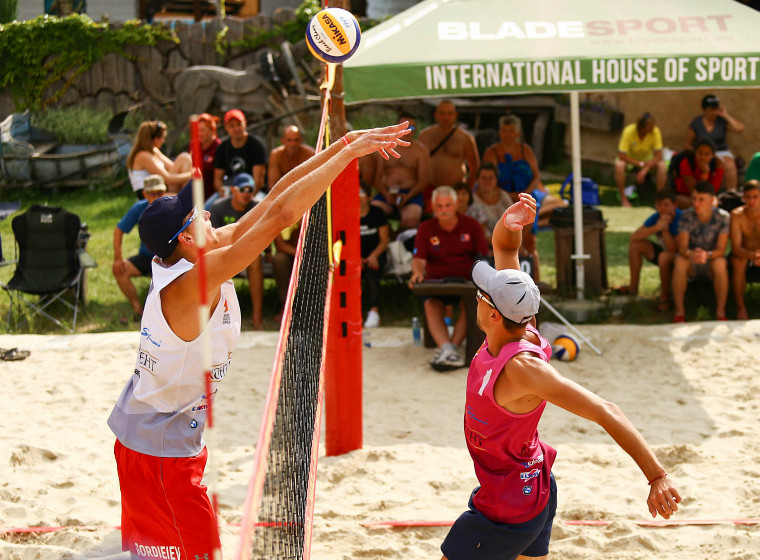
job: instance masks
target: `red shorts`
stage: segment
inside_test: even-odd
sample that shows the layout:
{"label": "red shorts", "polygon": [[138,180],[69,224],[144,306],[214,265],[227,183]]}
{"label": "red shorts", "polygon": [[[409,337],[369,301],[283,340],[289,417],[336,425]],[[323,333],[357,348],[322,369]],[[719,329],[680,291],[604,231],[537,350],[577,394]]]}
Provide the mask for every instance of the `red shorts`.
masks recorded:
{"label": "red shorts", "polygon": [[174,559],[213,558],[213,550],[221,547],[214,512],[205,488],[201,482],[207,458],[206,447],[197,457],[181,458],[166,458],[150,456],[130,450],[116,440],[114,450],[119,478],[122,501],[122,550],[127,551],[141,559]]}

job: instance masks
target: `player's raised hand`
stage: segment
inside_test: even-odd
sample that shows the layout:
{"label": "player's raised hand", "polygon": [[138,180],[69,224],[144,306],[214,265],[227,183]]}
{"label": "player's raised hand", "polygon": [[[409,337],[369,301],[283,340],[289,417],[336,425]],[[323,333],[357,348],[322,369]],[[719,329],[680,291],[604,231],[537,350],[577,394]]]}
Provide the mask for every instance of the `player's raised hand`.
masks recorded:
{"label": "player's raised hand", "polygon": [[503,222],[506,228],[511,231],[521,231],[525,225],[532,225],[535,219],[536,213],[536,201],[529,193],[520,193],[518,202],[515,203],[506,210],[503,218]]}
{"label": "player's raised hand", "polygon": [[[351,131],[344,136],[346,142],[348,142],[347,148],[353,153],[354,157],[360,157],[378,151],[384,159],[389,159],[389,154],[397,159],[401,156],[393,149],[398,146],[409,146],[410,142],[400,139],[404,136],[409,133],[408,122],[404,122],[395,125],[367,130]],[[344,142],[343,138],[339,141]]]}

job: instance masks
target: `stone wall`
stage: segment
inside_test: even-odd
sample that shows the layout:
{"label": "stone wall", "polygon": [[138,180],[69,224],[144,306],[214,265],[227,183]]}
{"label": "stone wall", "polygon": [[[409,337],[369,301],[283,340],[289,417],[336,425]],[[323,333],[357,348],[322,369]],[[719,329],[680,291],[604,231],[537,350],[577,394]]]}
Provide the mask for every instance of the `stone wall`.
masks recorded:
{"label": "stone wall", "polygon": [[[171,109],[174,99],[173,82],[177,75],[190,66],[203,65],[215,65],[240,70],[258,64],[258,52],[231,49],[222,57],[215,49],[214,43],[222,20],[215,19],[197,23],[182,21],[169,22],[179,39],[179,43],[163,42],[153,47],[136,46],[127,48],[127,57],[112,53],[78,77],[56,105],[61,107],[77,105],[95,109],[105,109],[117,113],[140,103],[147,108],[146,114],[171,121]],[[224,22],[228,27],[227,37],[229,41],[238,40],[259,30],[270,30],[274,24],[295,16],[293,10],[282,9],[272,18],[260,15],[244,19],[227,17]],[[0,90],[0,119],[15,111],[15,107],[7,90]]]}

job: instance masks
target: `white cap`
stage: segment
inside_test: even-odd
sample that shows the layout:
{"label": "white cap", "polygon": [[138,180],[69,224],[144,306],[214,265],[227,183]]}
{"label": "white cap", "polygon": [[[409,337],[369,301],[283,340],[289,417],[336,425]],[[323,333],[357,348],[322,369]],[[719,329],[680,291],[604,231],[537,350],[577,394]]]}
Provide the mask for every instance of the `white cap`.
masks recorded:
{"label": "white cap", "polygon": [[477,261],[473,267],[472,272],[473,281],[480,291],[489,296],[497,309],[503,316],[516,323],[523,324],[538,313],[540,302],[540,292],[530,275],[520,270],[509,269],[497,270],[488,265],[487,261]]}

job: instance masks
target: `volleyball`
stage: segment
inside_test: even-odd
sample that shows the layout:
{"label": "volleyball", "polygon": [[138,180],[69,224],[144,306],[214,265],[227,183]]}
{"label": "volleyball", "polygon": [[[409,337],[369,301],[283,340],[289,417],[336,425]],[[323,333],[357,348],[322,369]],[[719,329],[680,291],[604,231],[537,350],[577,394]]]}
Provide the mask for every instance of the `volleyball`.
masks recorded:
{"label": "volleyball", "polygon": [[566,335],[559,335],[554,341],[552,348],[552,356],[562,361],[573,361],[577,356],[580,350],[578,345],[574,339]]}
{"label": "volleyball", "polygon": [[328,8],[320,11],[311,19],[306,32],[307,45],[312,54],[322,62],[331,63],[340,63],[349,59],[360,45],[360,29],[356,18],[348,11],[338,8]]}

